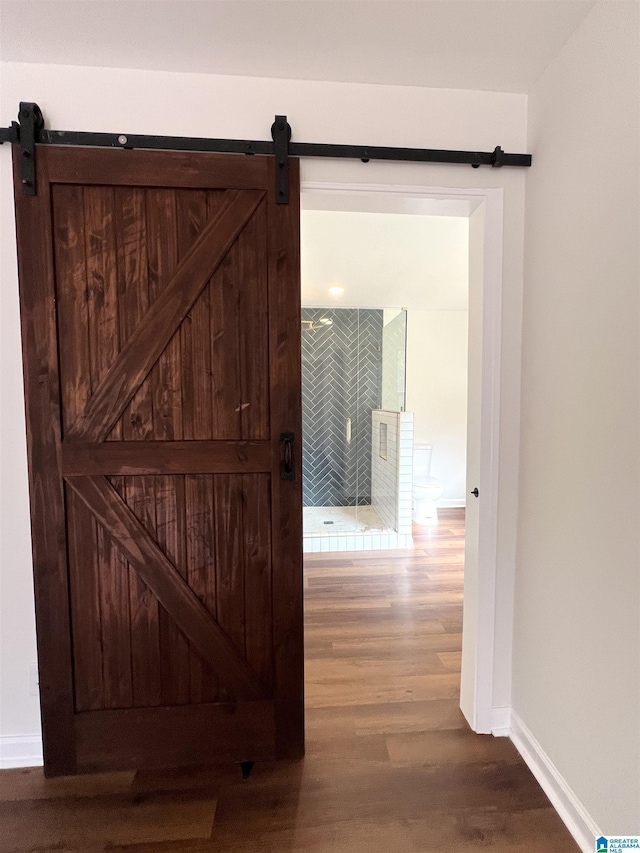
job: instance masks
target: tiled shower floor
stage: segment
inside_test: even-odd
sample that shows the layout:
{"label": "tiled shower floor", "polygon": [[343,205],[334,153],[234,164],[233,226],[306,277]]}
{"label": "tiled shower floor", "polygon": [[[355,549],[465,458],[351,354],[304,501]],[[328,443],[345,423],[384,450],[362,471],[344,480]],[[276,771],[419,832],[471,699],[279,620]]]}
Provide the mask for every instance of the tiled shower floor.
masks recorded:
{"label": "tiled shower floor", "polygon": [[303,511],[303,527],[305,535],[327,535],[340,532],[363,532],[369,530],[375,530],[379,532],[394,532],[391,528],[385,531],[384,525],[377,512],[372,506],[346,507],[305,507]]}
{"label": "tiled shower floor", "polygon": [[413,548],[411,535],[400,535],[391,528],[386,528],[376,510],[371,506],[351,507],[304,507],[303,512],[304,552],[351,551],[408,548]]}

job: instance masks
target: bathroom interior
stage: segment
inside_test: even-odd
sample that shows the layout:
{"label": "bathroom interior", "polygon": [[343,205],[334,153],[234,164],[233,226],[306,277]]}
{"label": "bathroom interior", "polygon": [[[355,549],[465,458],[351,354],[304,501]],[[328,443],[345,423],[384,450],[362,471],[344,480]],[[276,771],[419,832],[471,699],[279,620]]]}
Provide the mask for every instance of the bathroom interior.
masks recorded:
{"label": "bathroom interior", "polygon": [[377,211],[371,196],[358,200],[304,192],[301,221],[302,273],[303,485],[304,551],[308,553],[412,548],[414,524],[425,532],[438,524],[438,508],[465,507],[468,289],[468,220],[463,216],[427,214],[416,204],[388,212],[388,198]]}

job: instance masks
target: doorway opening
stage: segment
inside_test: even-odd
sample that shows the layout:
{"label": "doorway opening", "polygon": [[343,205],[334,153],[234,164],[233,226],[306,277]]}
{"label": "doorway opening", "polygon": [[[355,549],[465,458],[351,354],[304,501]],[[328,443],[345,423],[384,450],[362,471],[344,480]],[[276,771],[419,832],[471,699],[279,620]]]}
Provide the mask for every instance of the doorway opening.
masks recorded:
{"label": "doorway opening", "polygon": [[[327,602],[334,622],[364,594],[371,618],[385,617],[384,609],[402,606],[409,627],[430,611],[446,634],[446,606],[455,632],[457,606],[460,610],[459,648],[443,651],[437,667],[456,667],[454,695],[473,731],[488,733],[492,727],[492,707],[495,565],[495,527],[497,500],[502,199],[500,190],[437,190],[403,187],[307,184],[302,191],[302,318],[324,327],[313,332],[329,337],[333,324],[329,309],[393,311],[392,300],[406,308],[405,393],[389,410],[394,417],[411,419],[411,433],[403,437],[416,482],[411,484],[411,538],[401,543],[379,537],[375,547],[395,552],[362,554],[372,571],[368,589],[352,587],[353,576],[368,574],[354,553],[344,555],[348,570],[342,580],[343,599]],[[456,263],[441,233],[435,242],[442,260],[434,276],[410,281],[411,227],[403,238],[395,233],[399,225],[424,223],[428,218],[444,227],[458,225],[464,232],[463,285],[456,305],[445,302],[457,296],[445,269]],[[442,386],[442,367],[450,368],[455,361],[463,374],[463,405],[456,411],[457,425],[443,425],[444,441],[433,441],[433,430],[447,403],[429,400],[428,383]],[[304,550],[309,553],[367,550],[350,531],[325,535],[307,525]],[[404,572],[409,565],[438,576],[452,567],[454,572],[438,580],[444,587],[426,589],[418,577],[404,576],[399,597],[375,578]],[[383,427],[365,438],[369,450],[359,459],[371,478],[376,460],[387,455]],[[431,477],[432,518],[418,514],[417,484]],[[456,433],[458,445],[457,488],[452,488],[451,471],[443,473],[445,458],[452,467],[451,438]],[[306,589],[320,582],[315,558],[307,556]],[[352,439],[354,418],[343,412],[335,430]],[[428,444],[434,467],[426,472],[419,461]],[[435,312],[456,319],[436,332]],[[395,234],[391,249],[375,229]],[[339,564],[325,556],[329,571],[340,576]],[[321,611],[322,601],[310,599],[311,613]],[[372,424],[381,411],[371,406],[367,414]],[[450,357],[455,339],[463,340],[456,357]],[[366,245],[365,254],[359,253],[355,232]],[[467,554],[462,616],[462,570]],[[304,434],[305,455],[311,452],[309,435]],[[392,280],[384,273],[391,254]],[[412,240],[424,254],[425,240],[419,241]],[[355,271],[364,265],[361,284]],[[318,308],[318,316],[305,315]],[[368,419],[360,412],[360,425]],[[342,625],[346,632],[359,629]]]}

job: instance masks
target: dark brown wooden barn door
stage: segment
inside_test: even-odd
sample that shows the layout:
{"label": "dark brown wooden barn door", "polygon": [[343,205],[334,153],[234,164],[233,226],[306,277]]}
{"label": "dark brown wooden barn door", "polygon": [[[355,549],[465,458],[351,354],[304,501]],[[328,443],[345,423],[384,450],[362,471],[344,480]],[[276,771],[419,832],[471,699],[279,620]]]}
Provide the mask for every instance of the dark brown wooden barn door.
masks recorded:
{"label": "dark brown wooden barn door", "polygon": [[[16,197],[41,695],[46,773],[53,774],[104,769],[302,756],[303,744],[300,409],[299,223],[297,162],[291,163],[291,204],[275,205],[273,158],[46,147],[37,148],[38,196],[22,196],[18,171]],[[293,480],[282,478],[286,459],[282,433],[292,433]]]}

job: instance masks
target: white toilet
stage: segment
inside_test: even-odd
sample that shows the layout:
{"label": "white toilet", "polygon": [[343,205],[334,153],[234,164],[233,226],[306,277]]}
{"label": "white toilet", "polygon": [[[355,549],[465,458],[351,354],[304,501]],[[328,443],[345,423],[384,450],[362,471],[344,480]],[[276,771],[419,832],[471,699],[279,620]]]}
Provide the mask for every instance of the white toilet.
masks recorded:
{"label": "white toilet", "polygon": [[431,444],[415,444],[414,448],[413,465],[413,521],[420,525],[432,524],[438,521],[436,502],[443,494],[444,488],[440,480],[430,475],[432,452],[433,448]]}

